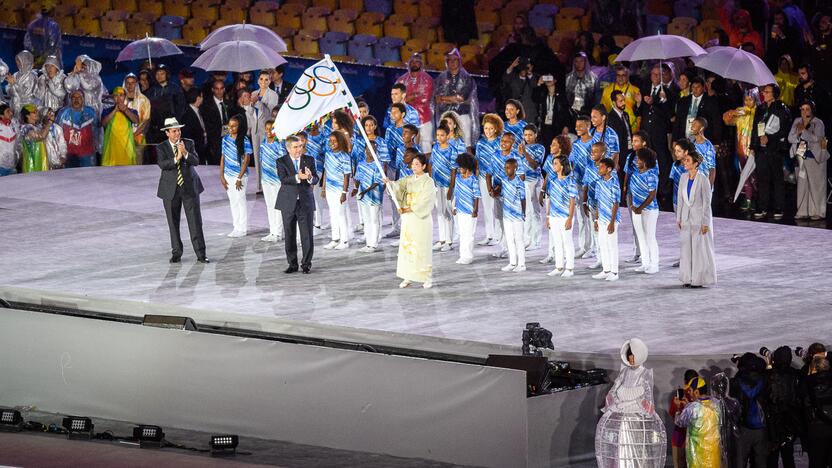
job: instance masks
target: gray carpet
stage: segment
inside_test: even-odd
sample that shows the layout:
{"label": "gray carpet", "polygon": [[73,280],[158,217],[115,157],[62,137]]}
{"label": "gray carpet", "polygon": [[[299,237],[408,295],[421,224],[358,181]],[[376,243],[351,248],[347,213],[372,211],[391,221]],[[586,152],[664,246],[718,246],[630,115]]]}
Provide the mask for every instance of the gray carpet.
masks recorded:
{"label": "gray carpet", "polygon": [[[495,247],[476,247],[474,265],[456,265],[457,251],[434,254],[435,288],[398,290],[395,274],[396,248],[386,245],[381,253],[361,254],[356,243],[347,251],[323,251],[329,231],[318,232],[312,275],[284,275],[285,259],[282,243],[272,244],[258,240],[267,233],[263,196],[249,193],[249,236],[234,240],[224,236],[231,230],[229,206],[214,167],[199,168],[206,190],[201,199],[205,234],[211,265],[197,264],[187,238],[186,222],[182,219],[185,254],[182,265],[169,265],[169,240],[162,204],[155,196],[159,170],[154,166],[121,168],[75,169],[0,178],[0,222],[3,242],[2,283],[13,286],[215,310],[252,316],[275,317],[337,325],[503,344],[519,344],[523,324],[534,320],[553,331],[558,351],[610,352],[632,335],[644,339],[654,353],[677,354],[730,353],[786,344],[804,346],[815,340],[828,342],[832,329],[827,318],[832,296],[828,273],[832,260],[832,232],[827,230],[723,219],[714,221],[719,286],[700,290],[682,290],[671,264],[678,256],[678,240],[672,214],[661,214],[658,232],[661,255],[661,273],[651,276],[631,272],[622,264],[621,280],[615,283],[592,280],[587,260],[578,260],[574,279],[547,278],[550,267],[536,262],[545,255],[543,248],[527,252],[529,271],[522,273],[502,273],[499,268],[508,262],[490,257]],[[625,214],[619,236],[622,263],[632,252],[631,227]]]}

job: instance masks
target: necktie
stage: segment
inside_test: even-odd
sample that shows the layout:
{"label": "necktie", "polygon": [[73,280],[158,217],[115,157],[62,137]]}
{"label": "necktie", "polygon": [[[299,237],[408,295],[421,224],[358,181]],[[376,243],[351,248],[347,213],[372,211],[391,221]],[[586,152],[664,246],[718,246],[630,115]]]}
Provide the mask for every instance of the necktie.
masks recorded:
{"label": "necktie", "polygon": [[652,95],[654,98],[658,96],[659,92],[659,90],[658,86],[654,86],[653,88]]}
{"label": "necktie", "polygon": [[298,159],[293,159],[294,166],[297,174],[298,172],[299,174],[299,163]]}
{"label": "necktie", "polygon": [[222,115],[222,120],[223,124],[226,124],[228,120],[226,106],[224,102],[221,103]]}
{"label": "necktie", "polygon": [[[180,188],[184,186],[184,180],[181,168],[181,160],[177,162],[177,184]],[[174,155],[175,159],[177,157],[179,152],[178,148],[175,144],[173,147],[174,151]]]}

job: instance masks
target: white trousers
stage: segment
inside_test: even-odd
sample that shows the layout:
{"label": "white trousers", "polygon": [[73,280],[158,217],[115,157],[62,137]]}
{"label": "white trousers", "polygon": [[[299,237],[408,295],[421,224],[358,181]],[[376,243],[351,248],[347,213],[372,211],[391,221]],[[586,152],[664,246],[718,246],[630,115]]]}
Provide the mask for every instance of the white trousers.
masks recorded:
{"label": "white trousers", "polygon": [[524,221],[504,220],[503,226],[507,247],[509,254],[509,264],[520,266],[525,266],[525,254],[524,231]]}
{"label": "white trousers", "polygon": [[632,214],[633,225],[635,229],[637,242],[640,247],[642,266],[646,269],[650,269],[654,270],[659,268],[659,248],[656,236],[656,232],[659,210],[643,210],[641,214]]}
{"label": "white trousers", "polygon": [[617,274],[619,271],[619,258],[618,233],[619,223],[615,223],[615,231],[610,235],[607,230],[608,222],[599,219],[598,228],[598,250],[602,266],[604,272],[611,272]]}
{"label": "white trousers", "polygon": [[549,216],[549,239],[550,251],[554,251],[555,265],[557,269],[565,268],[571,271],[574,267],[574,263],[575,251],[572,237],[573,229],[565,230],[566,217],[555,217]]}
{"label": "white trousers", "polygon": [[358,201],[358,206],[359,212],[364,222],[364,232],[366,244],[369,247],[378,247],[380,239],[381,227],[381,205],[372,205]]}
{"label": "white trousers", "polygon": [[431,152],[434,138],[434,126],[432,120],[427,121],[419,126],[419,138],[418,142],[422,152],[426,154]]}
{"label": "white trousers", "polygon": [[476,218],[474,218],[469,214],[457,213],[456,220],[459,232],[459,260],[473,260],[474,233],[476,226]]}
{"label": "white trousers", "polygon": [[594,222],[595,216],[597,212],[597,208],[590,206],[588,210],[589,214],[587,221],[587,228],[589,232],[590,241],[585,249],[586,252],[591,252],[594,257],[598,260],[600,260],[598,234],[600,231],[600,223],[599,226],[599,231],[595,231],[594,226]]}
{"label": "white trousers", "polygon": [[481,175],[479,178],[479,183],[481,195],[480,202],[480,208],[479,213],[481,213],[484,219],[485,229],[485,237],[488,239],[494,239],[495,237],[496,225],[494,207],[495,199],[488,194],[487,185],[485,177]]}
{"label": "white trousers", "polygon": [[226,192],[230,203],[233,227],[234,231],[243,233],[247,233],[247,218],[246,191],[248,176],[243,176],[242,181],[242,190],[236,190],[236,178],[224,175],[226,181],[228,185]]}
{"label": "white trousers", "polygon": [[[321,194],[320,187],[313,187],[313,193],[316,209],[314,216],[314,226],[322,226],[323,220],[323,207],[325,206],[326,202],[325,198]],[[320,178],[323,174],[318,174]]]}
{"label": "white trousers", "polygon": [[[391,191],[385,189],[384,196],[388,199],[389,203],[383,203],[391,208],[391,219],[392,231],[399,232],[400,230],[401,222],[400,215],[396,206],[392,199]],[[386,173],[387,177],[391,180],[396,180],[396,170],[389,166],[387,166]],[[379,216],[383,218],[383,214]]]}
{"label": "white trousers", "polygon": [[452,243],[453,239],[453,226],[454,228],[453,217],[451,207],[451,201],[447,199],[448,188],[444,187],[436,187],[437,194],[436,207],[437,220],[439,241],[443,243]]}
{"label": "white trousers", "polygon": [[[575,223],[577,227],[577,245],[578,249],[587,252],[593,251],[593,241],[594,237],[593,232],[593,224],[591,216],[593,210],[589,210],[590,215],[585,215],[583,211],[582,203],[587,201],[583,197],[579,197],[580,199],[576,205],[575,216]],[[581,193],[582,188],[580,185],[577,193]]]}
{"label": "white trousers", "polygon": [[283,225],[282,214],[279,210],[275,209],[277,195],[280,188],[280,184],[275,184],[264,182],[262,185],[269,225],[269,234],[282,237],[283,235]]}
{"label": "white trousers", "polygon": [[[502,197],[495,197],[497,198],[492,198],[493,202],[494,230],[494,235],[493,239],[498,240],[502,248],[505,249],[506,245],[505,233],[503,215]],[[485,195],[489,197],[491,195]]]}
{"label": "white trousers", "polygon": [[633,253],[634,251],[634,257],[641,257],[641,248],[640,244],[638,240],[638,235],[636,229],[636,221],[634,217],[636,216],[631,209],[630,210],[628,206],[628,210],[631,215],[631,226],[634,242]]}
{"label": "white trousers", "polygon": [[325,195],[328,207],[330,217],[331,241],[338,241],[342,243],[350,241],[346,211],[347,207],[346,201],[343,205],[339,200],[342,194],[340,190],[326,190]]}
{"label": "white trousers", "polygon": [[460,119],[460,129],[463,134],[463,138],[466,148],[472,146],[473,132],[473,122],[470,114],[463,114],[459,115]]}
{"label": "white trousers", "polygon": [[528,180],[524,181],[525,186],[526,204],[526,215],[524,223],[524,241],[526,245],[530,244],[536,246],[540,244],[541,232],[541,207],[539,203],[539,191],[540,179],[536,180]]}

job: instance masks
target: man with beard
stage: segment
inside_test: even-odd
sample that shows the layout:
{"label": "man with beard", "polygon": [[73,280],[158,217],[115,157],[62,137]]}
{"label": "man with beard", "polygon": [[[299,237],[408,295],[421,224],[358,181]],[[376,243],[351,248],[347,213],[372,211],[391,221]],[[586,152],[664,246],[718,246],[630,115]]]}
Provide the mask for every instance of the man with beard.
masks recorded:
{"label": "man with beard", "polygon": [[433,125],[432,119],[431,104],[433,97],[433,80],[423,69],[423,59],[420,53],[414,53],[408,63],[408,72],[399,77],[396,82],[405,85],[405,102],[417,111],[420,123],[418,125],[420,138],[419,145],[423,153],[429,152],[432,145]]}
{"label": "man with beard", "polygon": [[628,69],[621,65],[614,66],[615,74],[615,81],[603,89],[601,98],[601,102],[609,113],[613,107],[612,93],[619,90],[623,95],[625,102],[625,110],[629,117],[630,126],[632,131],[638,128],[638,123],[634,111],[635,99],[635,95],[639,93],[638,89],[634,84],[630,82],[630,74]]}
{"label": "man with beard", "polygon": [[788,108],[779,98],[779,88],[775,85],[766,85],[762,89],[763,104],[757,107],[752,128],[751,141],[751,147],[754,151],[756,166],[754,172],[757,183],[757,211],[753,217],[760,220],[773,212],[773,218],[777,220],[782,219],[784,200],[784,184],[783,165],[788,152],[789,145],[786,139],[790,130],[791,117]]}
{"label": "man with beard", "polygon": [[581,115],[589,114],[597,99],[599,82],[596,74],[590,70],[587,55],[580,51],[573,60],[573,69],[566,77],[566,92],[567,102],[572,109],[577,113]]}
{"label": "man with beard", "polygon": [[154,76],[157,83],[149,89],[147,96],[151,102],[151,122],[148,130],[147,137],[148,143],[155,144],[164,141],[165,136],[161,131],[157,130],[164,126],[163,121],[169,117],[175,117],[179,120],[181,120],[187,105],[181,88],[177,84],[170,82],[169,69],[163,64],[161,64],[155,69]]}
{"label": "man with beard", "polygon": [[221,157],[221,139],[227,131],[226,126],[231,115],[228,104],[224,101],[225,87],[223,80],[215,80],[212,85],[211,92],[208,99],[204,99],[199,109],[204,123],[207,136],[207,163],[210,164],[218,165]]}
{"label": "man with beard", "polygon": [[819,13],[816,22],[816,33],[810,33],[806,34],[806,40],[809,47],[807,60],[813,67],[817,74],[816,79],[822,83],[828,89],[832,83],[832,13],[827,11]]}
{"label": "man with beard", "polygon": [[660,172],[659,183],[659,191],[660,201],[663,208],[669,208],[672,198],[672,191],[673,185],[668,175],[672,163],[667,143],[667,135],[672,132],[671,119],[675,105],[674,93],[661,81],[665,81],[660,76],[659,67],[655,65],[650,74],[650,84],[642,89],[640,94],[636,96],[636,113],[641,119],[641,129],[647,133],[648,139],[648,147],[654,150],[657,155],[658,167]]}
{"label": "man with beard", "polygon": [[[814,78],[814,74],[813,67],[809,64],[803,64],[798,69],[798,77],[799,81],[798,85],[794,91],[794,104],[798,108],[807,101],[813,102],[816,110],[816,116],[824,122],[829,122],[832,117],[830,114],[830,107],[832,104],[828,91],[818,86]],[[827,135],[831,135],[832,125],[826,125]]]}
{"label": "man with beard", "polygon": [[[612,110],[608,113],[607,120],[607,124],[617,135],[620,147],[620,152],[626,155],[632,148],[632,135],[631,124],[629,116],[626,112],[625,99],[623,92],[615,90],[611,95],[613,106]],[[623,166],[623,160],[618,166],[619,171]]]}

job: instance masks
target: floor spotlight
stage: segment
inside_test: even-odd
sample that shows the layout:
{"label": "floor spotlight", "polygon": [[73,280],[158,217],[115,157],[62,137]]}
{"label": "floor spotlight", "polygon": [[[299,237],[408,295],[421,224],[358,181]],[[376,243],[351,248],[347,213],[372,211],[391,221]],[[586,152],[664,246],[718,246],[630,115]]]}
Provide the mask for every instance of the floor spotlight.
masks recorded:
{"label": "floor spotlight", "polygon": [[22,430],[21,426],[23,421],[22,415],[19,411],[11,409],[0,409],[0,430],[4,431],[17,432]]}
{"label": "floor spotlight", "polygon": [[93,435],[94,425],[91,419],[87,417],[68,416],[63,418],[62,425],[67,431],[67,439],[91,439]]}
{"label": "floor spotlight", "polygon": [[238,445],[238,435],[212,435],[210,443],[212,456],[225,456],[234,455],[236,452],[236,448]]}
{"label": "floor spotlight", "polygon": [[141,448],[162,448],[164,444],[164,437],[165,435],[161,427],[150,425],[141,425],[134,427],[133,438],[138,441]]}

